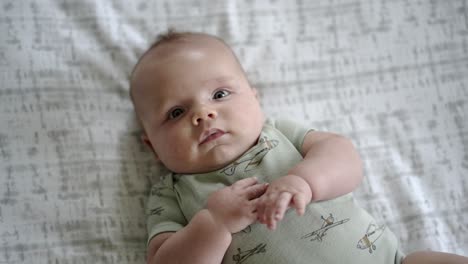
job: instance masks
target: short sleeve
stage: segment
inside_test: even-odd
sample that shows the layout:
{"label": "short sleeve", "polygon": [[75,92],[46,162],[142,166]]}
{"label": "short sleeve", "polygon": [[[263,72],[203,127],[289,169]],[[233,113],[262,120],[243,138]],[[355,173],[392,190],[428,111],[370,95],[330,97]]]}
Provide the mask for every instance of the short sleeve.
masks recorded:
{"label": "short sleeve", "polygon": [[146,208],[148,238],[147,243],[149,244],[150,240],[156,235],[166,232],[175,232],[184,227],[188,223],[181,210],[177,198],[177,194],[174,192],[172,175],[169,174],[161,178],[159,182],[153,185],[150,192]]}
{"label": "short sleeve", "polygon": [[290,120],[283,119],[280,119],[276,120],[270,120],[266,121],[268,122],[286,136],[288,139],[295,147],[299,152],[301,152],[302,146],[303,143],[306,135],[309,131],[313,131],[313,130],[298,123]]}

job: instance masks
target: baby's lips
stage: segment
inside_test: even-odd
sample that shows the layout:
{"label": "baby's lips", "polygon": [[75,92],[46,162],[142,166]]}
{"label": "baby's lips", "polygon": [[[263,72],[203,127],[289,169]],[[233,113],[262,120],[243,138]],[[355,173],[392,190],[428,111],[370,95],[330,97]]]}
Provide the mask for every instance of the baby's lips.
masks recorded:
{"label": "baby's lips", "polygon": [[200,136],[199,140],[199,144],[201,145],[219,137],[225,134],[226,133],[222,130],[217,128],[212,128],[204,131]]}

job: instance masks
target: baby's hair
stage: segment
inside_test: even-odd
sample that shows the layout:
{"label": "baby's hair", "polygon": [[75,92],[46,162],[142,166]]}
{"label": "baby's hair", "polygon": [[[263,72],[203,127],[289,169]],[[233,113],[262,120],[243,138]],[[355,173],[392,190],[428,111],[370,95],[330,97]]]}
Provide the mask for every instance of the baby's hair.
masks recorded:
{"label": "baby's hair", "polygon": [[159,34],[156,38],[156,39],[147,51],[149,51],[158,46],[167,43],[175,42],[175,41],[183,39],[185,37],[196,35],[207,35],[207,34],[196,32],[182,31],[178,31],[173,28],[169,28],[166,32]]}
{"label": "baby's hair", "polygon": [[235,55],[232,51],[228,44],[222,39],[216,36],[205,33],[200,32],[188,31],[178,31],[173,28],[169,28],[167,31],[157,35],[156,39],[144,53],[140,57],[134,67],[130,76],[133,76],[133,73],[140,62],[145,56],[147,54],[154,49],[159,46],[163,45],[177,42],[187,40],[187,38],[195,36],[204,36],[213,38],[219,41],[225,45]]}
{"label": "baby's hair", "polygon": [[157,36],[155,40],[146,51],[142,54],[133,68],[130,75],[130,87],[129,91],[130,93],[130,97],[133,103],[135,103],[133,91],[132,86],[132,80],[134,72],[144,57],[151,51],[159,46],[172,43],[179,42],[186,40],[191,37],[196,36],[203,36],[210,37],[219,41],[228,48],[231,52],[241,69],[245,73],[241,65],[239,60],[229,45],[222,39],[216,36],[205,33],[200,32],[186,31],[178,31],[173,28],[169,28],[167,31],[162,33]]}
{"label": "baby's hair", "polygon": [[185,31],[184,32],[175,30],[174,28],[169,28],[167,31],[162,33],[158,34],[155,40],[150,46],[139,58],[137,62],[134,66],[130,75],[130,79],[132,77],[135,70],[141,61],[150,51],[163,44],[168,44],[172,42],[175,42],[187,37],[197,35],[207,35],[207,34],[195,32],[191,32]]}
{"label": "baby's hair", "polygon": [[178,41],[184,38],[184,37],[202,34],[204,33],[193,32],[183,31],[185,32],[175,30],[174,28],[169,28],[167,31],[157,35],[156,39],[155,40],[150,46],[139,58],[137,62],[134,66],[130,74],[130,87],[129,91],[132,102],[136,102],[133,100],[135,99],[133,94],[132,83],[132,79],[135,71],[137,67],[145,56],[146,55],[151,51],[157,47],[163,44],[169,44],[169,43]]}

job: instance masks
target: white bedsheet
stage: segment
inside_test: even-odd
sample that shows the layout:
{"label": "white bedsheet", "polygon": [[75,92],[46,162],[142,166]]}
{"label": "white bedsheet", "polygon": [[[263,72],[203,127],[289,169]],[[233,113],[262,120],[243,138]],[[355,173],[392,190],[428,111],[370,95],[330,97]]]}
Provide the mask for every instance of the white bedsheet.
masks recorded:
{"label": "white bedsheet", "polygon": [[171,26],[181,30],[201,31],[219,35],[232,45],[249,75],[250,81],[259,89],[265,113],[273,117],[289,117],[305,123],[316,129],[336,132],[352,138],[365,161],[365,180],[355,194],[360,203],[396,233],[405,252],[421,249],[439,250],[468,255],[468,1],[284,1],[266,0],[256,1],[134,0],[21,1],[5,0],[0,2],[0,263],[144,263],[146,237],[144,207],[155,169],[150,153],[139,143],[139,132],[128,95],[128,75],[138,57],[159,33]]}

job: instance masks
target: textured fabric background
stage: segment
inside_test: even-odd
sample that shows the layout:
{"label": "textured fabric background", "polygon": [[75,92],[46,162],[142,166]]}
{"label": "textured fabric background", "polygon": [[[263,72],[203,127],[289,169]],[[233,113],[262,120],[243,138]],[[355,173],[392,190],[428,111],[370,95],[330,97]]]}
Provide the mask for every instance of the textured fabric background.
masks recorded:
{"label": "textured fabric background", "polygon": [[387,1],[345,0],[323,1],[257,1],[133,0],[21,1],[1,0],[0,5],[0,263],[143,263],[145,256],[145,228],[144,205],[155,170],[151,155],[139,142],[139,131],[128,96],[128,75],[138,57],[160,32],[171,26],[184,30],[197,30],[219,35],[232,45],[249,74],[250,81],[259,89],[265,111],[271,116],[293,118],[318,129],[336,132],[352,138],[365,161],[365,180],[355,194],[361,205],[387,224],[399,237],[404,252],[421,249],[448,251],[468,256],[468,1]]}

